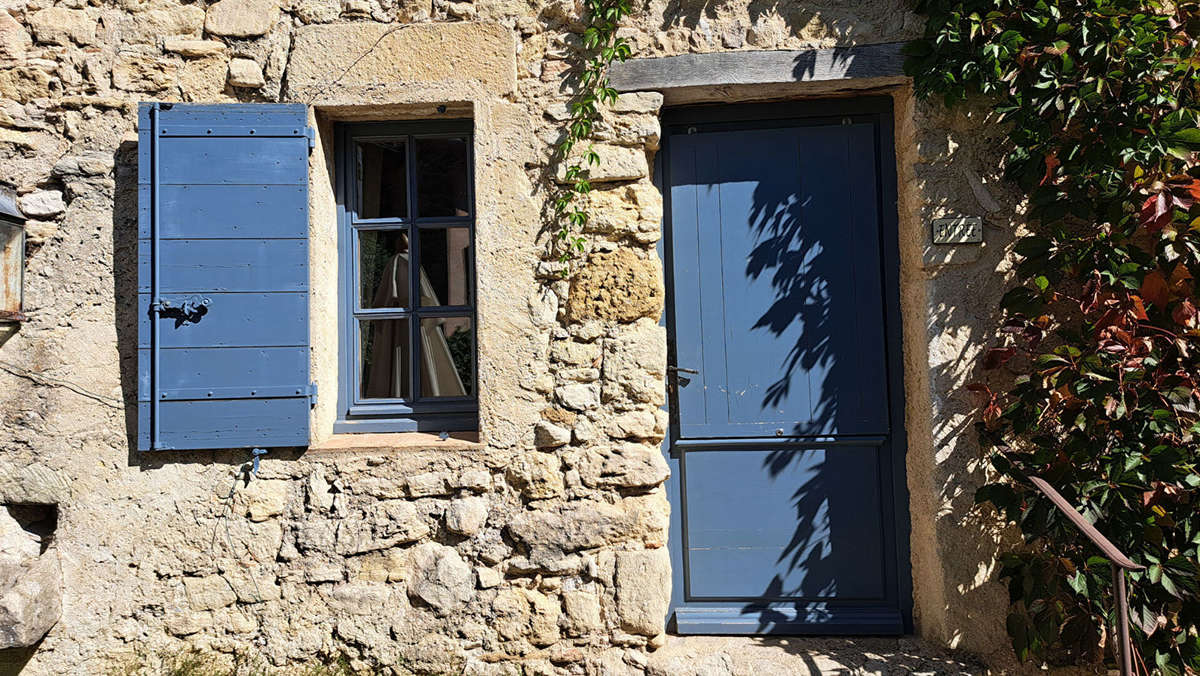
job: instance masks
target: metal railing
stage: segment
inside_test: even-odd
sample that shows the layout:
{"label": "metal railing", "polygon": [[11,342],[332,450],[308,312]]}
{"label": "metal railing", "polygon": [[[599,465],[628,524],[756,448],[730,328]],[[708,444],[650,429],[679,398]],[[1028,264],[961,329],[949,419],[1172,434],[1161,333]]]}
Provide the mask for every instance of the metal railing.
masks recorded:
{"label": "metal railing", "polygon": [[1100,549],[1103,554],[1112,564],[1113,586],[1117,616],[1116,620],[1118,655],[1121,676],[1132,676],[1132,649],[1129,631],[1128,602],[1125,578],[1126,571],[1142,571],[1145,567],[1135,563],[1126,556],[1078,512],[1068,501],[1043,479],[1036,477],[1029,477],[1035,486],[1053,502],[1058,509],[1065,514],[1072,523]]}

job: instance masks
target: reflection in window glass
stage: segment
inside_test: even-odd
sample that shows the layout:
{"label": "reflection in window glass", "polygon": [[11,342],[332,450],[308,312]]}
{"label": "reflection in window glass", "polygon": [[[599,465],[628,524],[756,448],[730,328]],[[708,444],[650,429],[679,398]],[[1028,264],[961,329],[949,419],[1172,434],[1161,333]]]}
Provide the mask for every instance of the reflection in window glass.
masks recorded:
{"label": "reflection in window glass", "polygon": [[360,320],[361,397],[365,399],[394,398],[410,398],[409,356],[410,352],[408,319],[382,319],[378,320]]}
{"label": "reflection in window glass", "polygon": [[361,289],[360,303],[362,308],[407,308],[409,299],[409,258],[408,233],[402,230],[359,230],[360,279]]}
{"label": "reflection in window glass", "polygon": [[391,141],[360,141],[357,145],[357,170],[359,199],[358,219],[382,218],[407,218],[407,160],[404,140]]}
{"label": "reflection in window glass", "polygon": [[442,305],[461,306],[471,303],[469,292],[472,283],[469,278],[470,262],[470,234],[468,228],[427,228],[420,231],[420,253],[422,273],[422,284],[421,305],[425,307]]}
{"label": "reflection in window glass", "polygon": [[473,396],[474,390],[473,361],[473,343],[470,317],[438,317],[422,319],[420,325],[421,342],[420,369],[421,376],[420,393],[422,397],[454,397]]}
{"label": "reflection in window glass", "polygon": [[464,138],[420,138],[415,141],[417,158],[417,203],[418,215],[422,217],[440,217],[469,216],[468,185],[469,176],[468,161],[469,146]]}

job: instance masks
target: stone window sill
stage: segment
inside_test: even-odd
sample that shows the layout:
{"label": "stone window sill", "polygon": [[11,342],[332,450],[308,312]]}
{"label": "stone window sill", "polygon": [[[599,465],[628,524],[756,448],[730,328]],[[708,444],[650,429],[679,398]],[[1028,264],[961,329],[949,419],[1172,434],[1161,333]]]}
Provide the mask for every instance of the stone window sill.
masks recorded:
{"label": "stone window sill", "polygon": [[478,451],[485,449],[485,444],[481,443],[477,432],[451,432],[448,438],[443,440],[436,434],[417,432],[400,433],[348,434],[336,434],[309,447],[308,455],[361,454],[436,450],[455,451]]}

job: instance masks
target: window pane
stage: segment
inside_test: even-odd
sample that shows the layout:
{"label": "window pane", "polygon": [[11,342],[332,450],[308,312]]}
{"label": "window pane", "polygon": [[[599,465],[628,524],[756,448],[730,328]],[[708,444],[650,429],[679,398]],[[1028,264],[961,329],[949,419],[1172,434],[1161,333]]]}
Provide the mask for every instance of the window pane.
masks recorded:
{"label": "window pane", "polygon": [[458,305],[468,305],[471,301],[472,282],[469,275],[470,267],[470,233],[468,228],[420,229],[420,256],[422,272],[422,292],[420,296],[421,306]]}
{"label": "window pane", "polygon": [[390,141],[358,141],[357,172],[359,196],[358,215],[359,219],[378,218],[407,218],[407,160],[404,140]]}
{"label": "window pane", "polygon": [[407,230],[360,230],[358,234],[359,244],[361,294],[360,300],[362,308],[407,308],[409,299],[409,251]]}
{"label": "window pane", "polygon": [[417,200],[418,215],[424,217],[470,216],[470,207],[468,200],[468,143],[462,138],[416,139],[418,193]]}
{"label": "window pane", "polygon": [[474,347],[472,326],[470,317],[438,317],[422,319],[420,325],[421,342],[420,369],[421,376],[420,389],[422,398],[474,396]]}
{"label": "window pane", "polygon": [[384,319],[380,320],[360,320],[361,360],[361,397],[365,399],[384,398],[410,398],[410,339],[407,319]]}

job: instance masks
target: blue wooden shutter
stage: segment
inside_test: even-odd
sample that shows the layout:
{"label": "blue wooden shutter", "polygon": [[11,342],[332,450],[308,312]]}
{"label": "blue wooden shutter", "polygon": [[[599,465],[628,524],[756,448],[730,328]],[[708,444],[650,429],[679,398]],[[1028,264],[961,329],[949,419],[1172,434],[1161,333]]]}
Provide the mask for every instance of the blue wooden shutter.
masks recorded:
{"label": "blue wooden shutter", "polygon": [[309,382],[308,218],[307,197],[309,143],[304,105],[245,104],[207,105],[143,103],[139,111],[139,351],[138,448],[144,450],[301,446],[308,444],[310,404],[315,393]]}

